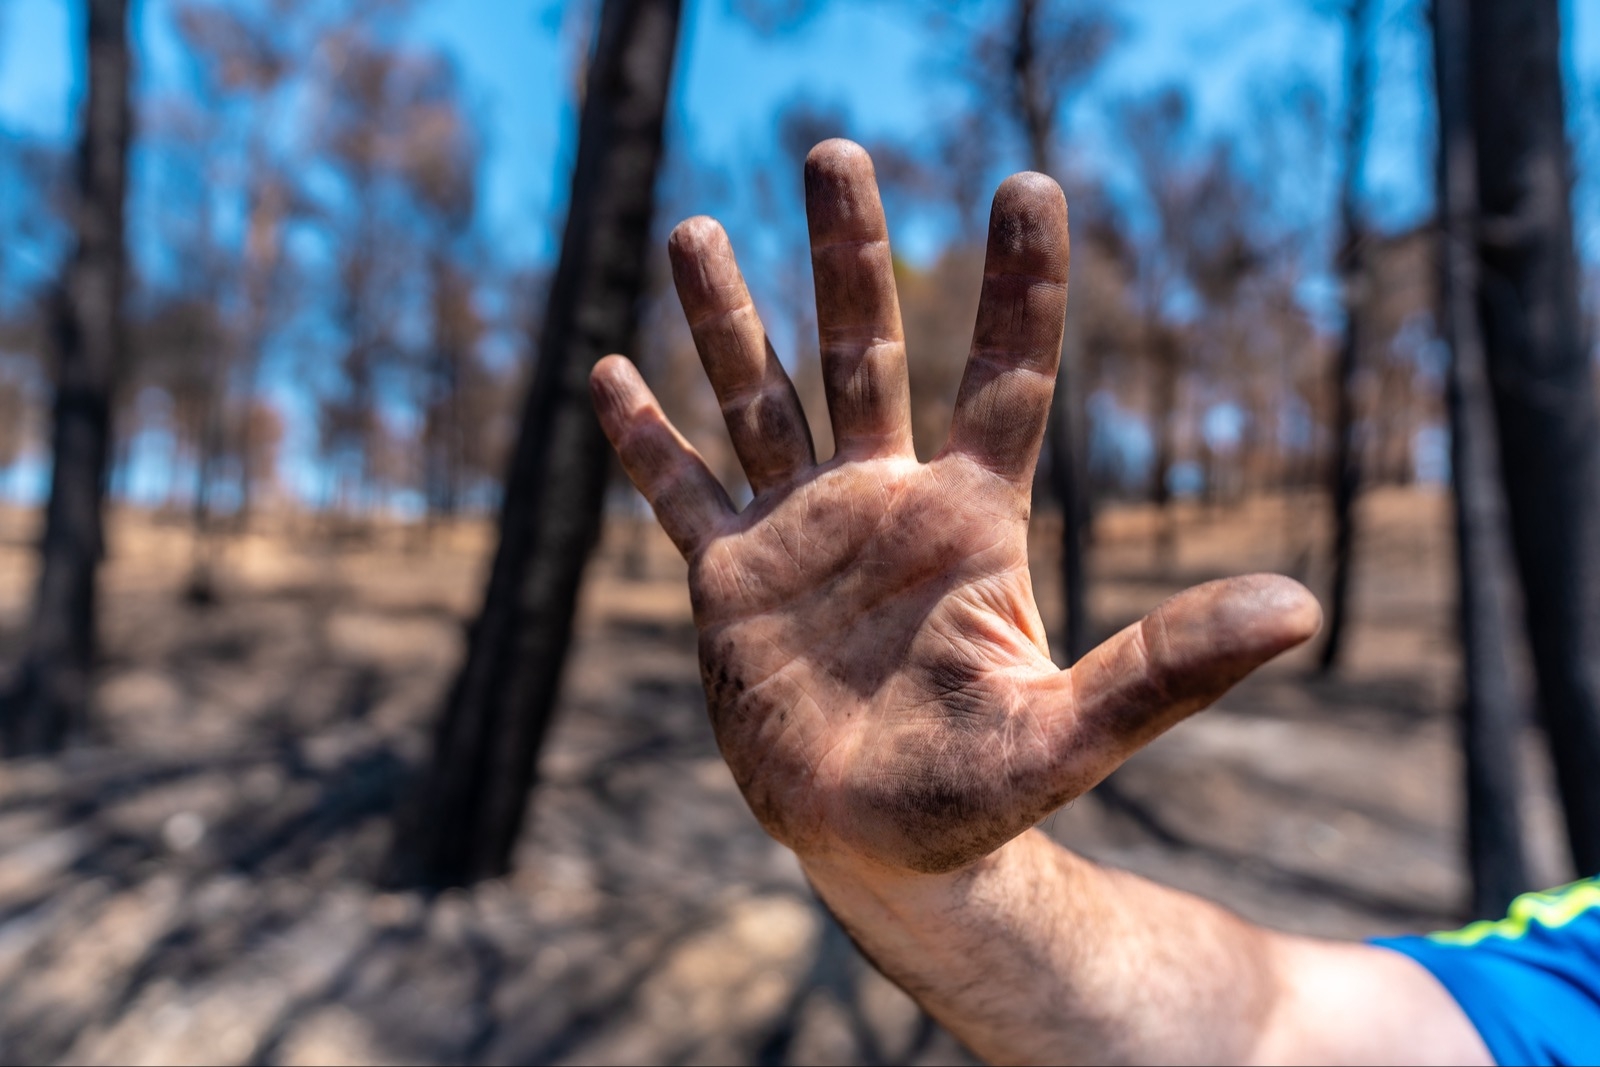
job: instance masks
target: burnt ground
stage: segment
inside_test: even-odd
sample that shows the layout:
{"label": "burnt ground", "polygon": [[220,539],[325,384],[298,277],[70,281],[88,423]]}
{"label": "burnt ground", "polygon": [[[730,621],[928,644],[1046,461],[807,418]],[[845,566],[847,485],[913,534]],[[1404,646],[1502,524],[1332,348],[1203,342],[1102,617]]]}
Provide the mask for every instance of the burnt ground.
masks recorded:
{"label": "burnt ground", "polygon": [[[0,1060],[141,1063],[797,1063],[968,1062],[965,1052],[862,961],[809,895],[792,857],[765,837],[744,808],[705,723],[681,563],[658,535],[618,525],[609,530],[585,597],[578,645],[513,877],[433,899],[376,888],[398,805],[427,749],[428,727],[462,647],[463,621],[476,604],[488,533],[480,527],[347,538],[305,521],[230,542],[217,604],[195,609],[181,600],[189,547],[182,523],[128,514],[114,522],[105,601],[106,663],[93,742],[61,758],[0,764]],[[1286,657],[1134,758],[1107,783],[1045,823],[1051,834],[1089,856],[1213,898],[1252,918],[1293,931],[1354,937],[1455,924],[1465,899],[1457,847],[1458,765],[1451,739],[1454,673],[1446,499],[1426,492],[1389,490],[1367,497],[1348,664],[1332,679],[1312,678],[1306,653]],[[1187,583],[1258,568],[1285,571],[1321,587],[1321,509],[1310,497],[1178,513],[1176,558],[1159,561],[1154,517],[1139,508],[1108,509],[1097,524],[1092,609],[1108,633]],[[0,671],[13,662],[31,588],[30,516],[0,512]],[[1529,830],[1545,882],[1566,878],[1544,764],[1531,738],[1524,757],[1535,783]],[[1040,522],[1036,574],[1048,623],[1055,592],[1048,523]]]}

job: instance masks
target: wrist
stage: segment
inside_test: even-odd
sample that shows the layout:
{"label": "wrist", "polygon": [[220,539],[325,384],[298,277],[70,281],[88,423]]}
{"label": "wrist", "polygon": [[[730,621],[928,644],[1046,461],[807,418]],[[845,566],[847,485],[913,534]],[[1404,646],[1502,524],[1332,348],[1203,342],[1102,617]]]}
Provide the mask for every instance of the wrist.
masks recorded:
{"label": "wrist", "polygon": [[816,849],[797,854],[805,876],[822,899],[847,924],[860,912],[874,920],[916,925],[929,918],[944,918],[985,883],[1016,867],[1034,847],[1035,831],[1029,831],[965,866],[953,871],[929,874],[885,863],[848,849]]}
{"label": "wrist", "polygon": [[[1039,993],[1056,989],[1068,1002],[1082,967],[1084,923],[1076,921],[1073,905],[1086,863],[1063,851],[1038,830],[1030,830],[960,870],[935,875],[885,866],[855,855],[815,852],[800,856],[802,867],[818,895],[870,961],[979,1055],[990,1061],[1063,1062],[1062,1055],[1079,1047],[1053,991],[1042,1000]],[[985,986],[1016,992],[1000,1001],[975,992]],[[1093,1059],[1092,1051],[1076,1058]]]}

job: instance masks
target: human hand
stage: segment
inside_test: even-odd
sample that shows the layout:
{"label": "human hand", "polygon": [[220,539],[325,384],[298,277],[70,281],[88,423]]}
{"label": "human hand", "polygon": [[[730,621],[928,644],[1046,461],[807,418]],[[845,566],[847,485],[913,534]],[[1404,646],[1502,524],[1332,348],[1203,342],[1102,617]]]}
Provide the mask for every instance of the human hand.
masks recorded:
{"label": "human hand", "polygon": [[886,228],[870,159],[859,146],[836,139],[813,148],[805,172],[823,371],[837,454],[818,465],[796,391],[768,343],[721,226],[703,216],[679,224],[668,242],[674,279],[702,359],[755,496],[741,512],[665,415],[633,365],[616,355],[599,362],[591,379],[597,412],[629,475],[688,561],[703,679],[717,741],[754,813],[770,833],[805,857],[832,856],[904,871],[944,873],[970,865],[1098,782],[1141,745],[1218,697],[1253,668],[1314,634],[1321,614],[1309,593],[1288,578],[1260,575],[1208,583],[1174,597],[1064,671],[1052,663],[1030,583],[1026,539],[1032,477],[1049,410],[1061,345],[1069,253],[1066,203],[1056,182],[1034,173],[1014,175],[995,194],[975,337],[946,447],[926,465],[913,455],[905,354]]}

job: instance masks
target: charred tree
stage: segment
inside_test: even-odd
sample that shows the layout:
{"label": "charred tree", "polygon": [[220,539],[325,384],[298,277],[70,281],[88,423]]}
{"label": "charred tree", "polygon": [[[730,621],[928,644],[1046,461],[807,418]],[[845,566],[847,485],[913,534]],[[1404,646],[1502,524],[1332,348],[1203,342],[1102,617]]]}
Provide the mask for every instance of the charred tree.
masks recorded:
{"label": "charred tree", "polygon": [[76,160],[76,189],[72,212],[75,246],[55,298],[53,333],[57,357],[52,435],[53,461],[51,488],[40,549],[41,565],[28,637],[14,682],[0,703],[0,740],[8,756],[56,751],[82,730],[88,718],[96,642],[96,574],[103,551],[103,500],[111,432],[111,397],[124,352],[123,294],[125,281],[124,204],[131,122],[127,0],[88,0],[86,27],[88,90]]}
{"label": "charred tree", "polygon": [[1371,125],[1374,81],[1373,52],[1373,0],[1350,0],[1346,12],[1345,109],[1342,136],[1337,272],[1341,283],[1344,326],[1334,370],[1334,456],[1330,473],[1334,533],[1332,572],[1320,666],[1325,673],[1335,667],[1344,645],[1355,537],[1355,503],[1361,481],[1361,456],[1355,436],[1356,411],[1355,387],[1360,355],[1364,273],[1362,269],[1363,225],[1360,210],[1360,185]]}
{"label": "charred tree", "polygon": [[1573,859],[1582,873],[1600,870],[1600,547],[1600,407],[1582,326],[1571,212],[1572,166],[1566,132],[1560,53],[1560,17],[1558,0],[1470,0],[1467,45],[1479,205],[1477,306],[1497,422],[1512,540],[1521,581],[1541,719],[1548,733]]}
{"label": "charred tree", "polygon": [[637,327],[680,11],[680,0],[604,0],[585,90],[568,219],[502,505],[500,538],[481,611],[471,630],[466,660],[452,688],[437,730],[433,760],[410,831],[398,843],[396,875],[433,888],[464,884],[506,873],[536,777],[539,750],[553,716],[585,562],[599,536],[610,454],[589,401],[587,376],[599,357],[629,348]]}
{"label": "charred tree", "polygon": [[[1094,641],[1087,614],[1085,548],[1092,521],[1087,489],[1086,434],[1082,373],[1082,342],[1078,317],[1069,311],[1048,432],[1047,457],[1048,483],[1062,511],[1061,558],[1065,659],[1071,664],[1091,650]],[[1016,0],[1009,59],[1011,85],[1007,98],[1027,146],[1030,169],[1055,177],[1059,175],[1054,142],[1063,90],[1062,75],[1079,79],[1098,62],[1109,29],[1100,20],[1088,17],[1047,34],[1042,0]]]}
{"label": "charred tree", "polygon": [[[990,160],[985,138],[997,123],[1018,142],[1031,169],[1065,182],[1057,152],[1065,105],[1086,86],[1116,38],[1117,25],[1101,6],[1074,0],[1007,0],[1001,5],[942,5],[942,16],[957,42],[959,76],[972,88],[975,105],[964,132],[954,135],[942,152],[956,174],[953,190],[964,218],[970,218],[971,193]],[[1090,530],[1082,369],[1086,359],[1080,308],[1074,301],[1068,309],[1056,389],[1035,489],[1052,495],[1062,508],[1063,659],[1074,661],[1088,651],[1093,641],[1085,608],[1085,542]],[[962,7],[977,18],[962,17]]]}
{"label": "charred tree", "polygon": [[1457,554],[1458,630],[1463,662],[1463,688],[1459,725],[1465,768],[1465,848],[1471,882],[1471,911],[1474,919],[1503,916],[1514,897],[1531,888],[1521,831],[1521,786],[1517,755],[1525,708],[1511,671],[1510,648],[1516,633],[1506,511],[1482,334],[1477,317],[1478,267],[1476,256],[1477,189],[1467,63],[1467,0],[1434,0],[1431,12],[1439,122],[1437,167],[1439,323],[1451,357],[1447,386]]}
{"label": "charred tree", "polygon": [[[1154,358],[1155,457],[1151,477],[1151,499],[1158,512],[1158,527],[1155,544],[1156,567],[1163,574],[1171,574],[1176,562],[1177,532],[1169,474],[1176,458],[1176,418],[1181,354],[1179,350],[1180,339],[1163,323],[1152,321],[1149,326],[1150,350]],[[1156,317],[1152,309],[1151,320]]]}

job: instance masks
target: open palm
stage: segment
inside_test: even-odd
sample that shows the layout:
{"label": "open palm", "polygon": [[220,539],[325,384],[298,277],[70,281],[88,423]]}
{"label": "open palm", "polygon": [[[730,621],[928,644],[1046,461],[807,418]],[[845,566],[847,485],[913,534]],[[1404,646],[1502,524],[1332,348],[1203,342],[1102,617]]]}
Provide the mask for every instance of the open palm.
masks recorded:
{"label": "open palm", "polygon": [[672,427],[631,363],[609,356],[591,379],[600,420],[632,478],[688,561],[708,704],[720,747],[756,815],[772,834],[804,855],[835,850],[897,868],[937,873],[970,864],[1099,781],[1141,744],[1211,701],[1257,665],[1314,633],[1319,615],[1310,594],[1286,578],[1251,576],[1200,586],[1174,598],[1063,672],[1052,663],[1032,592],[1025,548],[1032,476],[1048,413],[1061,347],[1069,253],[1066,204],[1056,183],[1036,173],[1013,176],[996,192],[975,338],[946,446],[929,464],[918,463],[912,450],[906,361],[886,229],[870,160],[856,144],[830,140],[807,157],[806,186],[823,371],[837,454],[819,465],[795,390],[768,343],[721,227],[708,218],[689,219],[674,231],[669,246],[678,292],[756,498],[738,512],[702,460]]}

